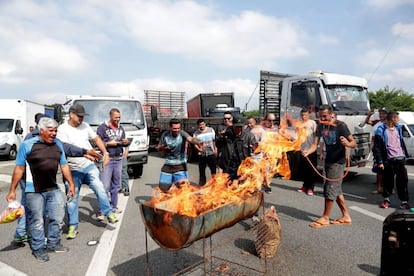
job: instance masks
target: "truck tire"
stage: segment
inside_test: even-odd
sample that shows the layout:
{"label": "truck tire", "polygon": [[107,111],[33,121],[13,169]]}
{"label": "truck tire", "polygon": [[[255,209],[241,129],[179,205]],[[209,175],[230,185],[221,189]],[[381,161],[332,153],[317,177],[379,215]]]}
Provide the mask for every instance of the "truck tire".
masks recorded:
{"label": "truck tire", "polygon": [[17,153],[17,149],[15,145],[13,145],[10,150],[8,157],[9,160],[15,160],[16,158]]}

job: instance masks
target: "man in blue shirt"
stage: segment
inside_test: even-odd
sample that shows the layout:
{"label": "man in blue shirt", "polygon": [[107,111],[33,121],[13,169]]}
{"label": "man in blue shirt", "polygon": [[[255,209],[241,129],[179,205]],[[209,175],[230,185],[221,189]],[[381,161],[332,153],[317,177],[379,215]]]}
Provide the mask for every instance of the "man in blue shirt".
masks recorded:
{"label": "man in blue shirt", "polygon": [[[18,151],[15,168],[13,174],[9,193],[6,198],[9,202],[16,199],[15,189],[26,171],[26,185],[25,189],[27,210],[29,215],[29,228],[31,235],[31,246],[33,255],[40,261],[44,262],[50,260],[46,251],[55,252],[66,252],[70,250],[60,243],[60,228],[65,214],[63,193],[57,185],[56,176],[59,165],[63,175],[69,184],[68,196],[72,198],[75,194],[75,187],[67,161],[65,157],[63,146],[56,138],[58,125],[56,121],[50,118],[42,118],[39,122],[38,127],[40,131],[40,136],[24,141]],[[45,249],[45,235],[44,218],[46,214],[49,219],[47,233],[47,243]],[[28,167],[26,170],[26,162]]]}
{"label": "man in blue shirt", "polygon": [[182,130],[180,120],[174,118],[169,121],[170,130],[163,133],[160,139],[159,145],[157,146],[157,150],[166,153],[166,158],[165,163],[162,168],[160,176],[159,187],[163,192],[167,192],[171,187],[173,183],[178,183],[184,179],[188,179],[188,173],[186,164],[187,160],[186,153],[186,142],[197,144],[202,147],[203,146],[203,142],[191,136],[186,132]]}

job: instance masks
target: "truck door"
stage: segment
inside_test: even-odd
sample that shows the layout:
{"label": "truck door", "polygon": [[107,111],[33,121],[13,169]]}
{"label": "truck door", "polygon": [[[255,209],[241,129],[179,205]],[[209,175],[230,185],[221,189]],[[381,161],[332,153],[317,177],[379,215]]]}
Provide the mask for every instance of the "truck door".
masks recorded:
{"label": "truck door", "polygon": [[414,137],[412,132],[410,131],[413,130],[414,130],[414,125],[412,125],[402,124],[402,129],[403,139],[407,149],[409,157],[412,158],[414,157]]}
{"label": "truck door", "polygon": [[290,91],[290,99],[288,99],[288,109],[287,107],[288,112],[292,114],[293,118],[298,119],[300,118],[300,112],[303,108],[307,108],[309,111],[311,119],[315,119],[318,111],[321,104],[321,100],[319,88],[321,86],[315,81],[300,81],[292,83]]}

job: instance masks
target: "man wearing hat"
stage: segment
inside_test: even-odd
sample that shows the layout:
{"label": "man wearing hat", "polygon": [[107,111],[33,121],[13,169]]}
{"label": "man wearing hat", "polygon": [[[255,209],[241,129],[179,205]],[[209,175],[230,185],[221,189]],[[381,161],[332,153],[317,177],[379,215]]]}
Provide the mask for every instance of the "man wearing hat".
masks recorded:
{"label": "man wearing hat", "polygon": [[257,148],[258,142],[256,138],[249,128],[245,128],[244,118],[240,116],[234,116],[233,120],[234,138],[233,145],[230,155],[228,166],[224,172],[229,174],[231,180],[235,180],[238,176],[237,174],[238,168],[242,161],[247,157],[251,156],[252,152]]}
{"label": "man wearing hat", "polygon": [[[76,195],[73,200],[67,203],[67,207],[69,227],[67,237],[69,239],[75,238],[78,232],[79,217],[78,202],[79,194],[82,183],[87,184],[94,192],[97,197],[99,210],[107,217],[109,223],[114,223],[119,220],[112,211],[108,196],[100,179],[100,173],[98,168],[92,161],[85,157],[68,157],[68,162],[70,166],[76,190]],[[84,106],[79,104],[73,104],[69,110],[69,120],[63,124],[59,126],[58,131],[57,138],[66,143],[70,143],[82,148],[93,149],[89,141],[91,138],[103,154],[103,169],[109,161],[109,155],[103,142],[89,124],[83,122],[84,116],[88,115],[85,110]]]}

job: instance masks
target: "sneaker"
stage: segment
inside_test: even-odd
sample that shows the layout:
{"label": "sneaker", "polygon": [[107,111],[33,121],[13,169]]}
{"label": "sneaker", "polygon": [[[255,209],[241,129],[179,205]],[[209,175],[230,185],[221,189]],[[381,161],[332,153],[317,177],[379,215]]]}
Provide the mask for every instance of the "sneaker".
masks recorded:
{"label": "sneaker", "polygon": [[129,196],[130,194],[129,189],[124,189],[123,193],[124,195],[125,196]]}
{"label": "sneaker", "polygon": [[76,230],[76,226],[72,225],[70,227],[69,225],[68,233],[66,237],[68,239],[75,239],[78,233],[77,228]]}
{"label": "sneaker", "polygon": [[390,202],[386,200],[384,200],[380,205],[379,207],[382,208],[386,209],[389,208],[390,204]]}
{"label": "sneaker", "polygon": [[[69,252],[69,248],[65,246],[64,246],[60,243],[57,244],[53,247],[48,247],[47,250],[48,251],[50,252],[61,253]],[[70,226],[73,227],[75,226]]]}
{"label": "sneaker", "polygon": [[23,237],[14,237],[13,242],[18,244],[20,243],[29,242],[30,240],[30,236],[26,234],[26,235],[21,236]]}
{"label": "sneaker", "polygon": [[120,189],[119,189],[118,193],[122,193],[126,191],[124,190],[126,189],[122,188]]}
{"label": "sneaker", "polygon": [[305,190],[305,188],[303,187],[300,188],[296,191],[300,192],[304,192]]}
{"label": "sneaker", "polygon": [[105,220],[105,216],[103,215],[101,211],[99,211],[97,215],[97,220],[100,221],[104,221]]}
{"label": "sneaker", "polygon": [[271,187],[264,186],[263,188],[264,192],[268,194],[272,194],[272,190]]}
{"label": "sneaker", "polygon": [[409,206],[408,202],[402,202],[400,206],[400,209],[405,210],[410,210],[410,204]]}
{"label": "sneaker", "polygon": [[314,194],[312,190],[310,189],[307,190],[307,195],[310,196],[312,196]]}
{"label": "sneaker", "polygon": [[122,210],[120,208],[116,207],[117,208],[113,208],[113,213],[117,214],[121,214],[122,212]]}
{"label": "sneaker", "polygon": [[111,213],[108,214],[107,217],[109,223],[114,223],[118,222],[118,219],[115,214],[111,212]]}
{"label": "sneaker", "polygon": [[49,261],[49,257],[46,251],[42,248],[41,249],[32,251],[32,253],[37,260],[41,262],[44,262]]}
{"label": "sneaker", "polygon": [[252,218],[253,225],[254,224],[256,224],[260,222],[260,217],[256,215],[255,214]]}

